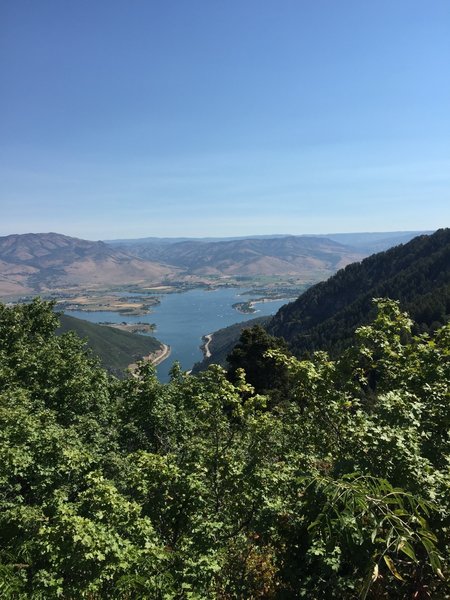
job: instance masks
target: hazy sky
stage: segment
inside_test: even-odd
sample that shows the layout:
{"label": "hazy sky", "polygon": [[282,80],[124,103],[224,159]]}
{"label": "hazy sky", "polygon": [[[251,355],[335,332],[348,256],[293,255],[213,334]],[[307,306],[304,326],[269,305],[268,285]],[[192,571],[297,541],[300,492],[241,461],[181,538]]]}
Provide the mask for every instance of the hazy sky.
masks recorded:
{"label": "hazy sky", "polygon": [[1,0],[0,9],[0,234],[53,231],[90,239],[153,236],[201,236],[435,229],[450,223],[450,0],[89,0]]}

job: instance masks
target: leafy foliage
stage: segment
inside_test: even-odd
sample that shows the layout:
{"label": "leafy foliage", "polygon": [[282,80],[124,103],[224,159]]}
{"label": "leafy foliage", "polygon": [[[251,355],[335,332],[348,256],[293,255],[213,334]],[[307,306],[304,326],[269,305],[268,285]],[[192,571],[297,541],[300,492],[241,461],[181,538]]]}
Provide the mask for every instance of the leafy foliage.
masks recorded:
{"label": "leafy foliage", "polygon": [[58,322],[50,305],[37,300],[28,306],[0,307],[0,596],[13,599],[56,598],[230,599],[235,598],[445,598],[448,593],[450,504],[450,431],[449,382],[450,326],[413,336],[411,321],[395,301],[377,300],[375,321],[356,330],[356,344],[334,361],[323,351],[302,362],[270,344],[257,354],[268,374],[285,373],[283,401],[271,403],[272,398],[257,392],[238,367],[231,382],[222,368],[214,365],[198,376],[186,375],[175,365],[170,383],[160,384],[151,365],[141,364],[138,373],[122,381],[107,375],[74,334],[53,335]]}
{"label": "leafy foliage", "polygon": [[289,398],[289,385],[288,370],[282,362],[276,362],[266,353],[270,350],[277,349],[285,353],[289,353],[286,342],[281,338],[276,338],[268,334],[262,326],[256,324],[251,328],[246,328],[242,331],[239,342],[228,356],[227,361],[229,366],[228,375],[231,381],[236,381],[239,369],[245,370],[247,380],[257,393],[270,395],[272,402],[276,403]]}

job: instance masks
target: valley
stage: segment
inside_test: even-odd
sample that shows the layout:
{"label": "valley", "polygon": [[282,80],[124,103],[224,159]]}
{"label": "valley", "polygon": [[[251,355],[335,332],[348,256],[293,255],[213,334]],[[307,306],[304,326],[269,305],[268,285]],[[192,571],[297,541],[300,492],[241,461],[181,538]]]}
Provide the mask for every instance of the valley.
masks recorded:
{"label": "valley", "polygon": [[[97,324],[108,322],[109,328],[116,326],[125,327],[130,331],[134,326],[141,327],[143,323],[153,327],[151,335],[156,337],[160,345],[170,347],[170,354],[166,353],[159,357],[157,363],[158,378],[162,381],[168,381],[173,361],[179,362],[182,370],[190,370],[194,364],[202,360],[203,354],[201,349],[203,336],[208,333],[236,323],[244,323],[256,316],[250,313],[246,314],[236,311],[233,305],[245,298],[244,293],[248,292],[248,288],[240,287],[221,287],[214,290],[201,288],[196,288],[180,293],[169,293],[160,295],[160,303],[152,307],[152,312],[144,315],[131,315],[125,316],[114,310],[87,311],[79,310],[67,310],[66,315]],[[257,316],[272,316],[286,301],[286,297],[256,304]],[[134,334],[134,336],[143,339],[148,336]]]}
{"label": "valley", "polygon": [[[387,247],[392,243],[413,237],[413,233],[404,232],[400,234],[342,234],[335,236],[274,236],[250,238],[194,240],[163,240],[153,239],[110,242],[91,242],[54,233],[13,235],[0,238],[0,299],[10,302],[29,302],[36,296],[54,301],[56,310],[93,323],[103,323],[123,333],[130,333],[140,338],[155,334],[158,338],[158,349],[150,354],[143,349],[140,356],[150,356],[151,362],[158,365],[158,375],[166,381],[173,361],[179,361],[183,369],[188,370],[202,360],[202,338],[207,334],[234,325],[240,330],[240,324],[252,318],[272,315],[287,302],[300,296],[310,287],[334,274],[337,270],[364,259],[371,247]],[[207,361],[225,359],[217,348],[221,338],[220,334],[209,337],[204,345],[204,356]],[[124,355],[120,365],[132,363],[131,343],[128,363]]]}

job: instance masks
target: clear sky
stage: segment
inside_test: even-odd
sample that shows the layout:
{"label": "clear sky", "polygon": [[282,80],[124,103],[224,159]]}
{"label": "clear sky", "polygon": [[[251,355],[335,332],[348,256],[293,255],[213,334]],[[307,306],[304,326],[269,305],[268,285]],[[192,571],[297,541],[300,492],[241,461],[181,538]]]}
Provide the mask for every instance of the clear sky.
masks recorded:
{"label": "clear sky", "polygon": [[435,229],[450,224],[450,0],[0,0],[0,234],[55,231],[89,239],[103,239],[151,236],[219,236]]}

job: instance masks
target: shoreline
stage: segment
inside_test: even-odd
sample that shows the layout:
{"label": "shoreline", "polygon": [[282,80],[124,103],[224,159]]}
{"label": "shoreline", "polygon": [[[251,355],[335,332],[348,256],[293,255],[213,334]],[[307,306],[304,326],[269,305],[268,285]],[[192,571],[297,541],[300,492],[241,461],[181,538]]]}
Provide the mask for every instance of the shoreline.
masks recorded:
{"label": "shoreline", "polygon": [[150,362],[155,366],[157,366],[167,359],[171,353],[171,346],[161,343],[161,349],[153,353],[144,358],[144,360],[148,360]]}
{"label": "shoreline", "polygon": [[[145,362],[149,362],[156,367],[164,361],[170,356],[171,352],[171,346],[161,343],[160,349],[148,355],[142,357],[140,360]],[[128,366],[128,370],[134,373],[137,368],[137,363],[133,363]]]}
{"label": "shoreline", "polygon": [[265,297],[258,299],[252,299],[246,302],[245,301],[241,303],[236,303],[238,304],[244,305],[244,304],[248,305],[248,310],[243,310],[237,306],[233,306],[237,313],[244,314],[253,314],[259,312],[255,307],[256,304],[262,304],[282,300],[286,300],[288,302],[292,300],[291,298],[278,298]]}

